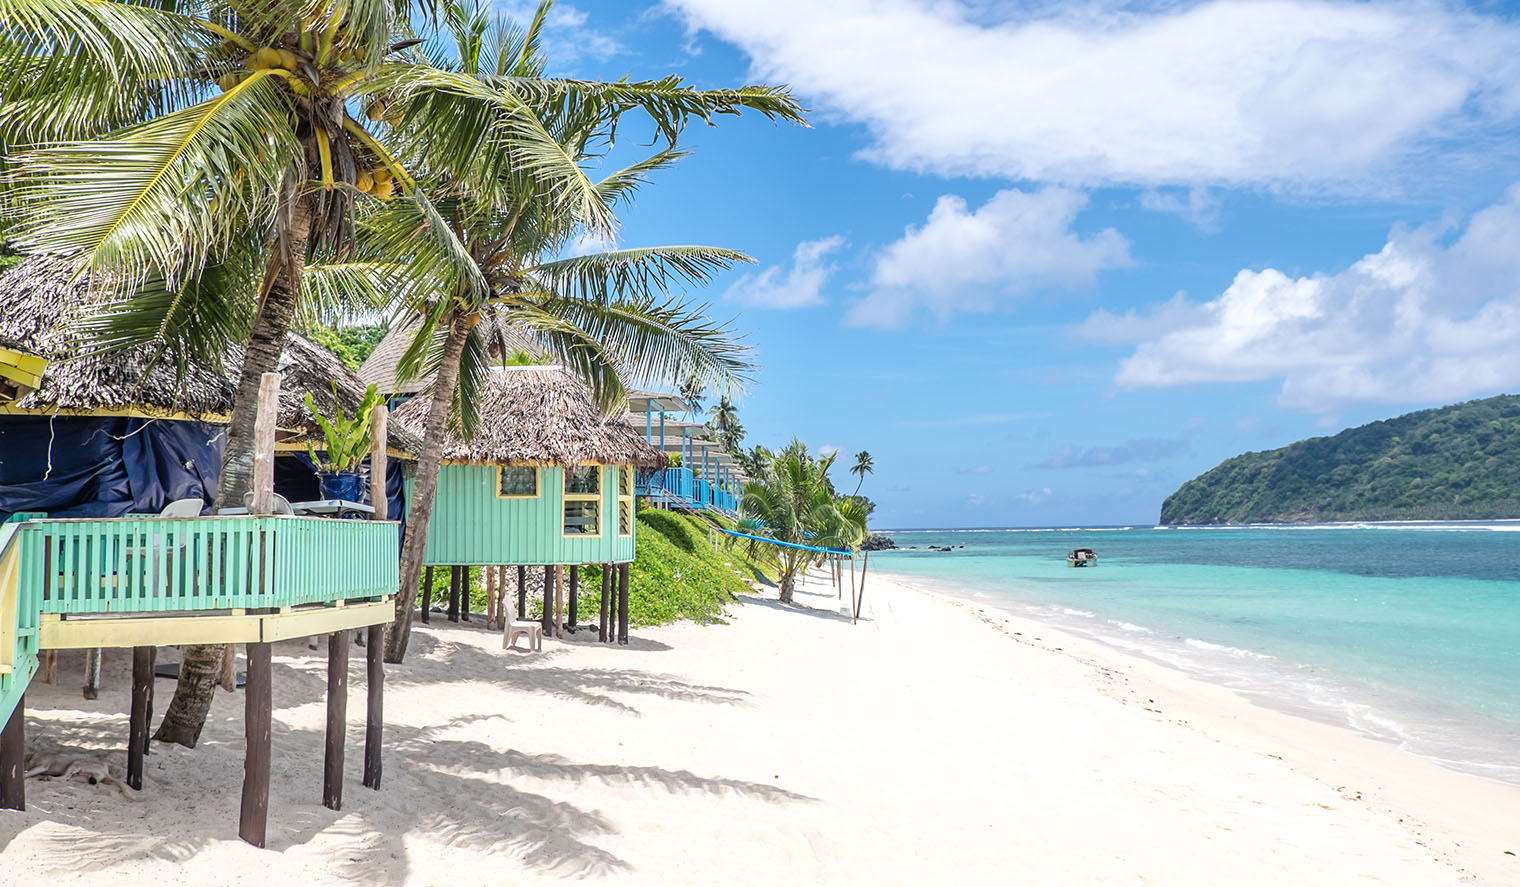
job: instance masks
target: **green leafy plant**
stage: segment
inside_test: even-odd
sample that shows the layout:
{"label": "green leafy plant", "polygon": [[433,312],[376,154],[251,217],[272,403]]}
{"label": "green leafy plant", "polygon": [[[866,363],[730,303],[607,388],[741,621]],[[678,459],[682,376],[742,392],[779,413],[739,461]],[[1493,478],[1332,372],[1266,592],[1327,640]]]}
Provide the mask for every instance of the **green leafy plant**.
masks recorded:
{"label": "green leafy plant", "polygon": [[[369,385],[354,416],[349,417],[340,405],[335,405],[333,418],[324,417],[317,409],[310,393],[306,394],[305,403],[323,432],[326,440],[325,457],[320,456],[312,444],[308,442],[308,453],[316,469],[323,473],[341,473],[353,471],[364,459],[371,447],[370,416],[373,409],[381,403],[382,398],[375,385]],[[336,397],[336,385],[332,388]]]}

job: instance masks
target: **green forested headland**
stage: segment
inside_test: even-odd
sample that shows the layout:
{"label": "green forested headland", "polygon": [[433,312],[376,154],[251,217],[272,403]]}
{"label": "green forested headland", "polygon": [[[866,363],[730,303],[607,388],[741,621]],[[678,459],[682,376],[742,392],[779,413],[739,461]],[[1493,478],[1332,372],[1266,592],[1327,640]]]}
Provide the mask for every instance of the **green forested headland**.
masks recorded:
{"label": "green forested headland", "polygon": [[1178,488],[1162,505],[1161,524],[1495,519],[1520,517],[1520,396],[1506,395],[1413,413],[1346,430],[1332,436],[1307,439],[1276,450],[1244,454],[1230,459]]}

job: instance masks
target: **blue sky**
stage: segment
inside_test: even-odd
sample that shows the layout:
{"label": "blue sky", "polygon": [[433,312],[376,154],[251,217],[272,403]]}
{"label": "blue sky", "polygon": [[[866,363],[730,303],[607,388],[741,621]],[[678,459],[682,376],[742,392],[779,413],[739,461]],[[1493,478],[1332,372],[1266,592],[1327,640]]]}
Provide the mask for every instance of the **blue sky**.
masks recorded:
{"label": "blue sky", "polygon": [[624,215],[622,244],[701,243],[744,249],[758,261],[697,294],[751,342],[762,371],[740,405],[751,443],[780,444],[795,434],[814,446],[871,451],[879,468],[866,484],[880,528],[1151,523],[1167,493],[1225,458],[1411,410],[1520,389],[1520,197],[1515,132],[1520,119],[1520,22],[1498,4],[1273,2],[1055,3],[978,0],[669,0],[653,3],[577,1],[558,5],[551,43],[561,73],[599,77],[677,74],[701,86],[785,82],[810,109],[810,128],[774,125],[752,116],[690,131],[691,157],[657,180]]}

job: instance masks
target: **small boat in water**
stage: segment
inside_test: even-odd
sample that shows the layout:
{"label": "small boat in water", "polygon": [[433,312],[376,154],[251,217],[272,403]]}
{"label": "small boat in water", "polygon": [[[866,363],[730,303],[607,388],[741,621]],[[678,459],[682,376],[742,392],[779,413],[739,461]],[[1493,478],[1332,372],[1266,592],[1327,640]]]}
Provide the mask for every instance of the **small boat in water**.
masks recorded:
{"label": "small boat in water", "polygon": [[1093,550],[1089,548],[1080,548],[1072,551],[1066,558],[1069,566],[1074,567],[1089,567],[1096,566],[1097,560],[1097,556]]}

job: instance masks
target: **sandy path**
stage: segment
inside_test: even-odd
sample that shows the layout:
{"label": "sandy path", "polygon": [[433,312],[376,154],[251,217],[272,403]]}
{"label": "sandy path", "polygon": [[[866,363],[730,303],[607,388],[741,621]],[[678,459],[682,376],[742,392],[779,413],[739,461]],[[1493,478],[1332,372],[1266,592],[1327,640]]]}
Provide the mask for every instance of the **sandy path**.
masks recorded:
{"label": "sandy path", "polygon": [[[1452,774],[1353,734],[1279,715],[1161,668],[1007,617],[991,626],[968,607],[881,582],[872,586],[867,620],[854,627],[836,613],[832,591],[813,585],[796,611],[763,596],[723,627],[684,625],[641,631],[628,649],[548,640],[544,655],[505,652],[481,627],[437,623],[416,633],[409,663],[388,672],[385,788],[377,794],[359,786],[363,663],[353,663],[346,809],[337,814],[320,807],[324,661],[299,642],[276,648],[275,753],[269,851],[256,851],[235,839],[241,768],[241,695],[220,694],[200,749],[159,748],[149,759],[146,797],[135,803],[96,787],[32,782],[27,814],[0,814],[0,884],[500,884],[587,877],[647,884],[913,883],[1134,884],[1520,884],[1520,866],[1498,846],[1520,822],[1520,790]],[[79,699],[80,656],[64,654],[59,685],[34,691],[28,729],[33,744],[118,748],[126,736],[126,651],[107,651],[106,697],[92,704]],[[1420,817],[1398,817],[1408,804],[1423,804]]]}

